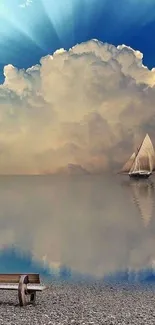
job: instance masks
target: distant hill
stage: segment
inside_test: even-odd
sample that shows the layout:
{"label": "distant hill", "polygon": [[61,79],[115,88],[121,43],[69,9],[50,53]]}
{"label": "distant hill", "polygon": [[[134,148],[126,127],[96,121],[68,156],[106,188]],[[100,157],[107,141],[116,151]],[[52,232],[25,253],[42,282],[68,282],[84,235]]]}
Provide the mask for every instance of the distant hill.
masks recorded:
{"label": "distant hill", "polygon": [[76,164],[69,163],[66,167],[59,169],[58,173],[62,174],[77,175],[87,175],[91,173],[89,172],[80,165]]}

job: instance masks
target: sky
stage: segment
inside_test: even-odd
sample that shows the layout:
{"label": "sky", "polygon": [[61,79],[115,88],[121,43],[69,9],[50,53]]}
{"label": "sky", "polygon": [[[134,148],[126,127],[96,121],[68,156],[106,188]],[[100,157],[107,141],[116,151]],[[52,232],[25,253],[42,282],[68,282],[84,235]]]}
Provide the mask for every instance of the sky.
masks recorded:
{"label": "sky", "polygon": [[1,73],[4,65],[10,63],[20,68],[27,68],[38,63],[41,57],[53,53],[56,49],[64,47],[66,50],[77,44],[94,38],[114,45],[125,44],[141,51],[144,55],[144,62],[151,69],[155,64],[155,45],[153,36],[155,29],[155,21],[154,0],[116,0],[66,0],[62,1],[48,0],[0,0],[0,15],[1,19],[0,26],[0,44],[1,48],[0,55],[0,61]]}
{"label": "sky", "polygon": [[155,42],[153,37],[155,30],[155,0],[149,0],[38,0],[0,0],[0,167],[0,174],[28,174],[53,173],[66,170],[68,164],[78,165],[77,170],[81,168],[90,172],[99,172],[111,169],[115,169],[126,160],[135,146],[139,143],[147,131],[155,141],[155,133],[154,128],[155,118],[154,114],[155,94],[154,86],[155,82]]}

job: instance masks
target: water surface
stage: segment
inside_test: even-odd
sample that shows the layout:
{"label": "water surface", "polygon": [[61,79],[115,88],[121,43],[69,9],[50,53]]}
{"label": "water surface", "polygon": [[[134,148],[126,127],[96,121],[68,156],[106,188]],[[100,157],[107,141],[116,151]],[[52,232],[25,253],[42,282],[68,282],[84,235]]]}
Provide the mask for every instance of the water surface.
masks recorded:
{"label": "water surface", "polygon": [[[77,272],[81,274],[88,274],[92,276],[103,277],[115,272],[128,270],[130,272],[152,267],[155,260],[155,231],[154,200],[155,196],[154,187],[154,178],[137,182],[129,180],[128,176],[102,175],[92,176],[88,175],[74,176],[0,176],[0,243],[1,255],[0,272],[6,270],[10,272],[15,270],[20,272],[22,268],[31,266],[31,271],[35,270],[35,263],[39,263],[40,267],[56,272],[64,265],[73,272]],[[31,255],[31,263],[24,264],[24,257],[27,253]],[[20,256],[16,257],[9,252],[14,246]]]}

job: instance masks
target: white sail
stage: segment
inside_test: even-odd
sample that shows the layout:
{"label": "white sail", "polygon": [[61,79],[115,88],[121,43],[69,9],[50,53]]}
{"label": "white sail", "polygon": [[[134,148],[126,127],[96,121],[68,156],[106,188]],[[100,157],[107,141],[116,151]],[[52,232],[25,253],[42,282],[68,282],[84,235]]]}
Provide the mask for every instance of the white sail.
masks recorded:
{"label": "white sail", "polygon": [[135,159],[136,155],[137,154],[133,153],[126,163],[124,165],[121,171],[123,173],[128,173],[130,170],[132,166]]}
{"label": "white sail", "polygon": [[134,161],[131,167],[130,172],[131,173],[142,171],[150,172],[150,173],[154,170],[155,166],[155,155],[153,146],[150,138],[148,134],[147,133],[138,151]]}

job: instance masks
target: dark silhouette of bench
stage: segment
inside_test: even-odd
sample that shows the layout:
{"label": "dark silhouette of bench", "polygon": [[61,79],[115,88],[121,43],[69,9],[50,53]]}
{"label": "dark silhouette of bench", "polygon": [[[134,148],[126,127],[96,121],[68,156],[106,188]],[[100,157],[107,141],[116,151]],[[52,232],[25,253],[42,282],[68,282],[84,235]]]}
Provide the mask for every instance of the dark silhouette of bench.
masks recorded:
{"label": "dark silhouette of bench", "polygon": [[20,306],[26,306],[29,302],[34,304],[36,300],[36,292],[38,291],[42,291],[47,288],[46,287],[46,286],[40,284],[40,278],[39,274],[13,274],[7,273],[9,274],[0,274],[0,290],[17,290],[18,292],[18,297]]}

